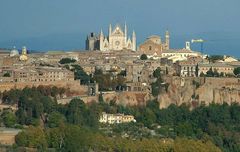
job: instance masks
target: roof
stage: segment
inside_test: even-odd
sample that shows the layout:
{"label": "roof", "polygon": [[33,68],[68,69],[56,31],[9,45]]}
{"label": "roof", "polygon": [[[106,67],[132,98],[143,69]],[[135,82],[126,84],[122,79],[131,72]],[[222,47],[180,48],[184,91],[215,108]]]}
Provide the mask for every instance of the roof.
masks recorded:
{"label": "roof", "polygon": [[157,35],[152,35],[147,38],[147,39],[156,38],[160,39],[161,37]]}
{"label": "roof", "polygon": [[209,64],[203,63],[199,63],[199,67],[233,67],[233,66],[223,63],[209,63],[211,64],[207,63]]}
{"label": "roof", "polygon": [[199,52],[185,49],[185,48],[181,49],[171,49],[163,51],[162,53],[199,53]]}
{"label": "roof", "polygon": [[67,52],[61,51],[50,51],[46,52],[46,54],[65,54]]}

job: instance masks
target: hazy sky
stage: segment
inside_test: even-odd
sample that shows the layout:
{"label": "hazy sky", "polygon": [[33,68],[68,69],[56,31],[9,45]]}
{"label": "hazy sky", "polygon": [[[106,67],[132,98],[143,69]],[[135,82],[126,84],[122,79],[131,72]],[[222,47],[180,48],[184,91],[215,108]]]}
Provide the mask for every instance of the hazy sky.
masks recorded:
{"label": "hazy sky", "polygon": [[[64,50],[79,49],[84,49],[84,41],[87,33],[94,32],[99,32],[102,27],[106,34],[109,23],[113,24],[118,23],[122,24],[126,21],[129,26],[129,32],[134,29],[137,34],[137,40],[139,44],[148,36],[154,34],[163,35],[166,29],[169,29],[171,36],[171,46],[175,48],[180,48],[184,47],[184,42],[193,38],[202,38],[208,40],[205,45],[205,50],[209,53],[232,54],[240,57],[239,53],[240,49],[240,0],[84,0],[0,0],[0,48],[9,48],[15,45],[20,48],[22,45],[26,45],[29,49],[37,50],[60,49]],[[197,44],[192,47],[198,49]]]}

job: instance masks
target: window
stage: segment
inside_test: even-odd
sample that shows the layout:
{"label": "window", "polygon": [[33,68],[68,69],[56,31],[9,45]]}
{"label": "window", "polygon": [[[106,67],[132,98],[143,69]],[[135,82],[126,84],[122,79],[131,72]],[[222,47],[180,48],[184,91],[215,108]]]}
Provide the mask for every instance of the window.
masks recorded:
{"label": "window", "polygon": [[149,50],[152,50],[152,46],[149,46]]}

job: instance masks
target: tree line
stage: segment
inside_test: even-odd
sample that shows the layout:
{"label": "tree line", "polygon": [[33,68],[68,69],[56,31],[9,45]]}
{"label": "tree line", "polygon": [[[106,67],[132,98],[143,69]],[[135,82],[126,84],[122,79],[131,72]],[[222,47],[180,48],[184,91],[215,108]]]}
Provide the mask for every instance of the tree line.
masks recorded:
{"label": "tree line", "polygon": [[[93,150],[94,151],[139,151],[138,148],[155,150],[160,149],[167,151],[180,151],[175,147],[189,148],[200,148],[200,151],[221,151],[232,152],[240,150],[240,105],[236,103],[231,105],[224,104],[220,105],[219,104],[201,105],[192,110],[188,105],[184,104],[180,106],[172,105],[165,109],[159,109],[159,104],[156,100],[148,101],[145,106],[127,106],[119,105],[113,100],[109,103],[105,102],[100,94],[99,97],[99,102],[86,104],[80,99],[73,99],[70,103],[65,105],[57,104],[55,97],[62,92],[59,87],[57,93],[49,92],[43,88],[26,88],[22,90],[12,90],[2,93],[2,101],[8,104],[17,104],[18,110],[14,112],[8,109],[1,111],[1,124],[10,127],[22,128],[24,130],[16,136],[16,148],[23,147],[30,147],[40,149],[54,149],[57,151],[75,151],[80,149],[83,151]],[[102,112],[113,113],[121,113],[133,115],[137,121],[136,123],[113,125],[107,125],[99,124],[99,117]],[[190,143],[196,146],[192,147],[183,146]],[[170,144],[166,147],[166,142]],[[156,71],[155,75],[158,75]]]}

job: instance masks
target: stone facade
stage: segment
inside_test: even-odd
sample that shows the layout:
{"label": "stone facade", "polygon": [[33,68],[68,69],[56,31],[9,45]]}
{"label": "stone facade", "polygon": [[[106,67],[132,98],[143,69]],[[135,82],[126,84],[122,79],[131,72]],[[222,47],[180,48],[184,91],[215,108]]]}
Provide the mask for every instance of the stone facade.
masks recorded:
{"label": "stone facade", "polygon": [[200,73],[206,74],[208,70],[209,71],[212,67],[213,72],[214,71],[216,70],[219,74],[222,73],[225,75],[227,74],[234,75],[233,70],[234,72],[234,66],[231,65],[226,63],[212,63],[208,64],[204,63],[206,64],[199,64],[198,69],[198,75],[202,74]]}
{"label": "stone facade", "polygon": [[161,55],[163,50],[168,50],[170,46],[169,33],[167,30],[165,38],[166,37],[165,43],[164,44],[161,40],[161,37],[159,36],[154,35],[147,38],[147,40],[143,43],[139,45],[139,51],[143,53],[141,54],[145,54],[149,56],[154,55],[162,56]]}
{"label": "stone facade", "polygon": [[87,36],[86,43],[86,50],[93,51],[94,50],[98,50],[96,49],[100,48],[99,37],[94,33],[89,33],[91,34]]}
{"label": "stone facade", "polygon": [[13,81],[16,82],[43,82],[60,81],[74,81],[74,73],[68,70],[60,68],[52,68],[48,67],[46,68],[42,68],[38,67],[40,68],[29,69],[31,68],[25,68],[15,69],[12,71],[13,77]]}
{"label": "stone facade", "polygon": [[127,27],[125,23],[125,29],[123,30],[120,25],[116,25],[114,29],[112,31],[112,27],[110,23],[109,29],[108,36],[106,36],[104,35],[102,29],[99,36],[97,36],[93,33],[89,34],[91,35],[87,37],[86,44],[86,49],[89,50],[98,50],[102,51],[119,50],[127,49],[131,50],[136,51],[136,35],[134,31],[133,31],[132,35],[132,39],[128,38],[128,36]]}
{"label": "stone facade", "polygon": [[201,53],[186,49],[182,49],[176,50],[170,49],[172,50],[167,50],[162,52],[162,57],[165,58],[171,59],[174,63],[177,61],[181,61],[186,60],[190,57],[201,57]]}
{"label": "stone facade", "polygon": [[[13,145],[15,142],[15,136],[20,132],[22,131],[19,129],[3,128],[1,126],[0,131],[0,144],[3,145]],[[1,152],[1,148],[0,150]]]}
{"label": "stone facade", "polygon": [[[87,86],[83,86],[81,85],[79,80],[74,80],[74,73],[68,70],[60,68],[47,67],[37,68],[29,67],[14,69],[4,68],[2,67],[0,71],[0,90],[1,92],[6,91],[12,89],[22,89],[26,87],[36,87],[41,85],[48,86],[52,86],[63,87],[69,89],[74,94],[88,95],[88,88]],[[3,77],[3,73],[4,73],[6,72],[10,73],[10,77]]]}
{"label": "stone facade", "polygon": [[192,57],[188,57],[187,60],[181,61],[177,61],[175,64],[176,72],[178,76],[185,77],[195,77],[199,76],[198,71],[198,64],[202,63],[202,61],[203,61],[201,57],[195,56],[190,56]]}
{"label": "stone facade", "polygon": [[108,114],[104,112],[103,112],[101,116],[100,117],[99,122],[102,123],[115,124],[124,123],[135,122],[137,121],[133,118],[135,117],[131,115],[117,114]]}

